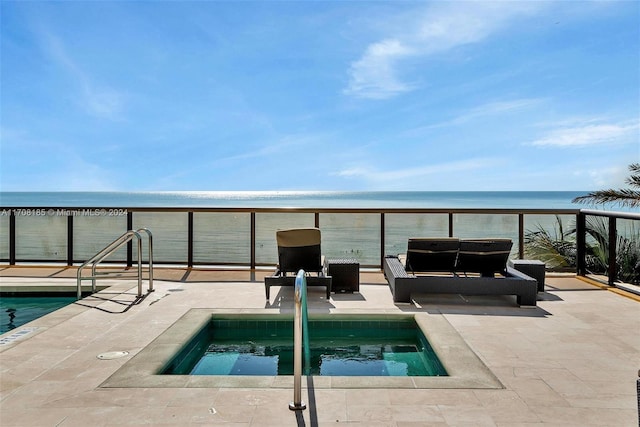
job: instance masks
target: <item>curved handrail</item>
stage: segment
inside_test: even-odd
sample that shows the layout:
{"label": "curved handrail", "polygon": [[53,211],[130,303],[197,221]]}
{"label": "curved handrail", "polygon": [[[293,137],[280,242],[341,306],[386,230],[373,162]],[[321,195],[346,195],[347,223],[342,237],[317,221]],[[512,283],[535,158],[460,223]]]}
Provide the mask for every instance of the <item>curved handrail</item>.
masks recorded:
{"label": "curved handrail", "polygon": [[[138,276],[138,298],[142,298],[142,236],[139,232],[145,232],[148,237],[148,253],[149,257],[148,261],[149,269],[149,285],[148,292],[153,292],[153,248],[152,235],[151,231],[146,228],[141,228],[137,230],[129,230],[117,238],[91,258],[83,263],[77,270],[77,298],[79,301],[82,297],[82,288],[81,284],[83,279],[92,279],[92,292],[96,292],[96,277],[97,279],[96,269],[98,264],[130,241],[137,238],[137,250],[138,254],[137,258],[138,264],[137,268]],[[89,266],[91,264],[91,276],[87,277],[82,277],[82,271]]]}
{"label": "curved handrail", "polygon": [[307,302],[306,291],[307,286],[306,282],[305,271],[301,269],[297,274],[295,282],[295,306],[294,329],[294,396],[293,400],[289,405],[289,409],[294,410],[302,410],[306,409],[306,404],[302,402],[301,395],[302,359],[302,348],[304,342],[305,354],[305,373],[308,374],[310,369],[310,354],[308,330]]}
{"label": "curved handrail", "polygon": [[[146,233],[148,238],[148,266],[149,272],[148,270],[149,278],[148,276],[149,284],[148,292],[153,292],[153,236],[150,230],[146,228],[141,228],[137,230],[138,233],[142,231]],[[140,259],[140,253],[138,259]]]}

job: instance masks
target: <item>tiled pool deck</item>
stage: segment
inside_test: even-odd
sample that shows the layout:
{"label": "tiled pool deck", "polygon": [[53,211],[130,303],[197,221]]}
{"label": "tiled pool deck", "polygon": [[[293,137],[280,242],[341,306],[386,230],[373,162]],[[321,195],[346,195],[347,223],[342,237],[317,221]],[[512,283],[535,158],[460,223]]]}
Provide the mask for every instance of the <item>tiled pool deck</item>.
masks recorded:
{"label": "tiled pool deck", "polygon": [[[309,406],[305,411],[291,412],[288,407],[294,393],[288,386],[242,385],[207,387],[101,387],[109,378],[191,309],[291,313],[293,308],[292,288],[273,288],[271,304],[265,305],[263,279],[265,272],[156,269],[155,291],[137,305],[128,304],[135,298],[135,282],[104,281],[115,286],[100,293],[101,298],[91,297],[29,324],[33,331],[11,339],[26,326],[3,335],[0,350],[0,426],[84,426],[146,425],[321,426],[332,425],[395,426],[638,426],[636,382],[640,361],[640,301],[599,288],[572,277],[547,277],[546,292],[539,294],[538,308],[517,308],[512,298],[444,296],[417,298],[417,305],[395,304],[380,272],[362,272],[360,293],[336,295],[326,302],[323,289],[309,289],[310,313],[349,312],[376,313],[419,313],[446,321],[495,375],[504,388],[395,388],[387,386],[357,388],[357,378],[347,387],[326,384],[326,378],[303,379],[302,399]],[[75,289],[75,270],[55,267],[35,268],[22,267],[0,268],[0,286],[67,285]],[[128,356],[107,360],[97,359],[98,354],[127,350]]]}

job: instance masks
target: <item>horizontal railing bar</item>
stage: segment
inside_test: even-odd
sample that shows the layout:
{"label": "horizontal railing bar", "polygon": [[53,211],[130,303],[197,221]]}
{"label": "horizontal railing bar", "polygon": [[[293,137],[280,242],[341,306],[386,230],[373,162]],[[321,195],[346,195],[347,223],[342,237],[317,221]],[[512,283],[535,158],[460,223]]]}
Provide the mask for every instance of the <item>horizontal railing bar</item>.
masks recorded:
{"label": "horizontal railing bar", "polygon": [[99,271],[94,275],[98,276],[115,275],[117,274],[120,275],[130,274],[131,275],[137,275],[137,272],[133,271],[129,271],[123,270],[121,271]]}
{"label": "horizontal railing bar", "polygon": [[580,213],[587,215],[605,217],[612,218],[625,219],[640,220],[640,213],[630,212],[603,211],[593,210],[580,210]]}
{"label": "horizontal railing bar", "polygon": [[111,277],[116,277],[120,278],[125,277],[137,277],[137,274],[118,274],[116,273],[112,274],[96,273],[95,275],[91,276],[85,276],[79,277],[83,280],[87,280],[95,278],[97,279],[101,279]]}
{"label": "horizontal railing bar", "polygon": [[[253,212],[260,213],[369,213],[373,214],[386,213],[422,213],[431,214],[436,213],[505,214],[560,214],[575,215],[580,213],[581,209],[517,208],[411,208],[407,207],[393,208],[330,208],[294,207],[290,208],[274,207],[116,207],[111,209],[133,212],[162,212],[227,213],[249,213]],[[0,209],[31,210],[35,209],[42,210],[80,211],[85,210],[93,211],[106,209],[101,207],[1,207]]]}

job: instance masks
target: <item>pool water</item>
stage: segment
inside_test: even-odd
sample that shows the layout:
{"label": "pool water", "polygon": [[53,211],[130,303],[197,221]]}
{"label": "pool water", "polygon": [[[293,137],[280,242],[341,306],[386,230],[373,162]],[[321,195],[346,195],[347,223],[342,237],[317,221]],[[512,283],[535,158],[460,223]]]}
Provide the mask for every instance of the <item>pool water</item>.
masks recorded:
{"label": "pool water", "polygon": [[61,308],[75,301],[76,297],[70,296],[2,296],[0,299],[0,333],[5,333],[21,326],[29,322]]}
{"label": "pool water", "polygon": [[[311,365],[309,373],[313,375],[330,376],[442,376],[447,374],[425,337],[413,319],[373,320],[309,320],[309,329]],[[187,344],[161,373],[167,374],[194,375],[293,375],[293,320],[226,320],[214,319]]]}

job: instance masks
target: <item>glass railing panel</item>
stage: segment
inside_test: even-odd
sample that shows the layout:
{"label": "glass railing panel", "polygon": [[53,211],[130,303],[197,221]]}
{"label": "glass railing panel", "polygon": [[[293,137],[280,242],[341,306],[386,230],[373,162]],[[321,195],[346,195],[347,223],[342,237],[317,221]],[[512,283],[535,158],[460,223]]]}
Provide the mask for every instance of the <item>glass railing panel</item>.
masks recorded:
{"label": "glass railing panel", "polygon": [[[146,228],[150,230],[153,235],[153,250],[154,262],[163,263],[186,263],[188,260],[188,212],[133,212],[133,229]],[[143,262],[148,259],[146,236],[143,236]],[[137,252],[134,245],[133,256],[133,260],[137,260]]]}
{"label": "glass railing panel", "polygon": [[0,260],[8,260],[10,255],[9,229],[10,221],[10,217],[8,213],[0,215]]}
{"label": "glass railing panel", "polygon": [[406,253],[408,240],[410,238],[433,237],[448,237],[449,228],[448,223],[448,214],[437,213],[429,214],[412,214],[385,214],[385,255],[396,255]]}
{"label": "glass railing panel", "polygon": [[[616,275],[615,280],[636,284],[640,282],[640,278],[636,267],[640,258],[640,220],[616,218],[616,232],[617,236],[615,249],[616,253]],[[590,277],[604,283],[608,283],[609,267],[610,263],[609,254],[609,217],[594,215],[586,215],[586,257],[585,261],[587,273]]]}
{"label": "glass railing panel", "polygon": [[616,223],[617,241],[616,253],[617,263],[616,269],[617,273],[617,279],[623,282],[637,285],[640,284],[640,272],[638,268],[640,261],[640,220],[626,219],[617,219]]}
{"label": "glass railing panel", "polygon": [[[110,216],[105,215],[95,216],[75,216],[73,219],[73,257],[75,261],[85,261],[90,259],[121,235],[127,231],[127,218],[126,214]],[[127,258],[127,248],[125,246],[112,253],[109,257],[105,259],[105,262],[126,262]],[[146,235],[142,236],[146,239]]]}
{"label": "glass railing panel", "polygon": [[354,258],[362,265],[380,265],[381,227],[381,215],[376,213],[372,214],[366,213],[321,213],[319,222],[322,233],[322,242],[323,254],[329,258]]}
{"label": "glass railing panel", "polygon": [[251,225],[250,213],[240,212],[219,212],[215,213],[203,212],[195,212],[193,222],[193,262],[199,264],[240,264],[249,265],[251,257],[250,239]]}
{"label": "glass railing panel", "polygon": [[[315,213],[256,213],[256,265],[276,265],[278,261],[277,245],[276,240],[276,231],[282,229],[315,227]],[[326,239],[323,233],[322,237],[323,243]]]}
{"label": "glass railing panel", "polygon": [[66,261],[67,257],[67,216],[51,214],[33,215],[39,210],[25,210],[28,214],[24,214],[17,213],[15,218],[16,230],[16,257],[17,261]]}
{"label": "glass railing panel", "polygon": [[547,270],[556,271],[570,271],[575,272],[576,266],[576,215],[530,214],[525,214],[524,219],[524,251],[525,259],[533,259],[545,262]]}
{"label": "glass railing panel", "polygon": [[453,215],[453,236],[463,239],[476,238],[507,238],[512,240],[513,244],[511,252],[511,258],[518,258],[519,239],[518,226],[519,222],[517,214],[459,214],[457,213]]}
{"label": "glass railing panel", "polygon": [[586,269],[588,273],[601,277],[597,277],[598,280],[607,275],[608,267],[609,263],[608,258],[609,221],[608,217],[590,215],[586,215],[586,234],[585,238],[586,248]]}

